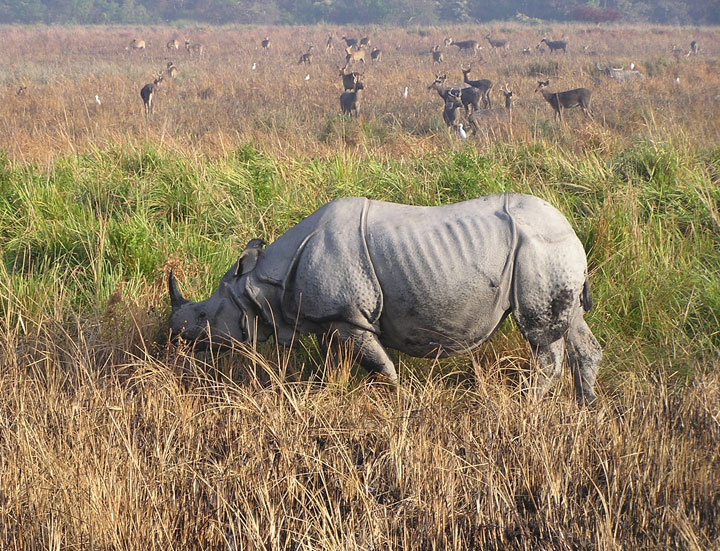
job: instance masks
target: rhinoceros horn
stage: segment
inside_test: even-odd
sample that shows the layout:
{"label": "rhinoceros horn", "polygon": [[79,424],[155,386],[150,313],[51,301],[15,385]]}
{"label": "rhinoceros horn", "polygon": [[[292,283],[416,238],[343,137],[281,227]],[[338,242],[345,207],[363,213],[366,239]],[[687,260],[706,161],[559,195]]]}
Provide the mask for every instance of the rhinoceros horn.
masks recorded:
{"label": "rhinoceros horn", "polygon": [[168,286],[172,309],[178,308],[189,301],[182,296],[178,289],[174,276],[172,269],[169,274],[168,281]]}

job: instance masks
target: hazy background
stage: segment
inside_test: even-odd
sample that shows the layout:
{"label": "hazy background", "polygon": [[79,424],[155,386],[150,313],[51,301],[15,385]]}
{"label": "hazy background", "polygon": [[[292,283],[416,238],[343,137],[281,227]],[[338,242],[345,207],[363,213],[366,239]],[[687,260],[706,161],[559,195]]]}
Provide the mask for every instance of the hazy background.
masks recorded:
{"label": "hazy background", "polygon": [[115,23],[148,24],[197,21],[211,23],[274,24],[345,23],[420,24],[478,22],[509,19],[531,22],[540,20],[601,22],[605,21],[648,22],[671,24],[716,24],[720,22],[720,2],[716,0],[595,0],[585,3],[569,0],[513,0],[502,2],[494,0],[207,0],[60,0],[50,1],[28,0],[0,0],[0,23],[63,23],[92,24]]}

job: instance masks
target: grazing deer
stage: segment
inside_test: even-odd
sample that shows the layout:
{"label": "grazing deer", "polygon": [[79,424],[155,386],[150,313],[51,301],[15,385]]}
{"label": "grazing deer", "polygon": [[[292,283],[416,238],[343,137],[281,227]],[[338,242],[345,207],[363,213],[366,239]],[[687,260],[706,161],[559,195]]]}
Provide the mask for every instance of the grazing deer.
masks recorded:
{"label": "grazing deer", "polygon": [[352,50],[352,47],[348,46],[345,50],[346,52],[346,57],[345,62],[346,66],[352,62],[356,62],[360,61],[365,63],[366,50],[363,48],[356,50]]}
{"label": "grazing deer", "polygon": [[380,62],[382,59],[382,52],[379,48],[375,47],[371,52],[371,61],[374,62]]}
{"label": "grazing deer", "polygon": [[313,56],[312,49],[313,51],[313,45],[309,45],[307,52],[302,54],[299,59],[298,64],[306,64],[311,65]]}
{"label": "grazing deer", "polygon": [[428,89],[435,89],[443,100],[446,101],[448,96],[452,90],[459,90],[461,102],[467,112],[470,112],[471,105],[473,110],[479,109],[479,103],[482,98],[482,92],[478,89],[471,86],[463,88],[444,85],[448,75],[439,75],[435,74],[435,80],[428,87]]}
{"label": "grazing deer", "polygon": [[191,56],[195,55],[200,58],[202,58],[204,54],[204,45],[197,43],[192,43],[188,40],[185,40],[185,46],[186,50]]}
{"label": "grazing deer", "polygon": [[566,53],[567,41],[561,40],[554,41],[544,38],[539,42],[544,43],[548,46],[550,53],[557,50],[558,52],[562,49],[563,52]]}
{"label": "grazing deer", "polygon": [[343,35],[341,39],[345,41],[347,47],[350,47],[357,46],[358,42],[358,40],[354,38],[350,38]]}
{"label": "grazing deer", "polygon": [[433,64],[438,63],[443,63],[444,59],[444,55],[443,54],[440,50],[440,46],[438,45],[434,45],[431,50],[432,55],[433,59]]}
{"label": "grazing deer", "polygon": [[360,80],[356,80],[355,85],[352,91],[343,92],[340,97],[340,102],[341,112],[346,115],[353,115],[357,119],[359,115],[360,99],[360,91],[364,89],[364,86]]}
{"label": "grazing deer", "polygon": [[456,42],[451,40],[451,45],[457,46],[459,52],[465,51],[469,51],[473,52],[473,55],[477,55],[477,52],[482,48],[477,41],[473,40],[468,40]]}
{"label": "grazing deer", "polygon": [[150,116],[153,112],[153,98],[155,93],[158,89],[164,78],[161,72],[154,81],[145,85],[140,91],[140,95],[143,101],[146,118]]}
{"label": "grazing deer", "polygon": [[325,46],[325,49],[326,53],[330,53],[330,52],[334,51],[334,39],[332,34],[330,34],[327,39]]}
{"label": "grazing deer", "polygon": [[347,66],[341,68],[338,67],[339,71],[339,75],[342,79],[343,83],[343,88],[346,92],[354,89],[356,83],[362,75],[358,72],[346,73]]}
{"label": "grazing deer", "polygon": [[133,52],[139,50],[145,50],[146,48],[146,43],[144,40],[138,39],[133,39],[130,43],[130,51]]}
{"label": "grazing deer", "polygon": [[699,48],[698,44],[696,40],[692,40],[690,44],[692,54],[697,55],[699,52]]}
{"label": "grazing deer", "polygon": [[491,108],[490,90],[494,84],[489,80],[485,79],[475,80],[471,80],[467,77],[473,68],[466,69],[461,67],[461,70],[463,74],[463,79],[465,83],[481,91],[482,94],[483,108],[487,109]]}
{"label": "grazing deer", "polygon": [[470,129],[475,134],[483,127],[488,128],[495,124],[511,123],[513,93],[507,84],[501,90],[505,98],[505,107],[482,110],[476,111],[471,114],[468,119]]}
{"label": "grazing deer", "polygon": [[551,92],[545,89],[549,84],[549,79],[545,81],[538,81],[538,85],[534,92],[540,91],[545,99],[553,108],[555,112],[555,118],[563,122],[563,110],[569,108],[580,106],[583,112],[588,118],[592,119],[592,115],[590,111],[591,94],[591,90],[584,88],[579,88],[561,92]]}
{"label": "grazing deer", "polygon": [[270,47],[270,39],[269,37],[265,37],[261,42],[261,46],[263,50],[264,51],[268,51],[268,50]]}
{"label": "grazing deer", "polygon": [[370,38],[367,36],[360,38],[359,42],[358,47],[369,47],[370,45]]}
{"label": "grazing deer", "polygon": [[166,73],[170,78],[175,79],[177,75],[177,69],[173,62],[171,61],[167,63]]}
{"label": "grazing deer", "polygon": [[502,49],[507,51],[509,47],[507,39],[491,39],[489,32],[485,37],[488,42],[492,48],[496,51]]}
{"label": "grazing deer", "polygon": [[179,50],[180,44],[178,40],[174,39],[171,40],[166,43],[166,48],[169,52],[173,50]]}
{"label": "grazing deer", "polygon": [[445,100],[445,105],[443,111],[443,119],[448,127],[456,127],[459,121],[458,110],[463,107],[460,92],[457,88],[451,88],[448,93]]}

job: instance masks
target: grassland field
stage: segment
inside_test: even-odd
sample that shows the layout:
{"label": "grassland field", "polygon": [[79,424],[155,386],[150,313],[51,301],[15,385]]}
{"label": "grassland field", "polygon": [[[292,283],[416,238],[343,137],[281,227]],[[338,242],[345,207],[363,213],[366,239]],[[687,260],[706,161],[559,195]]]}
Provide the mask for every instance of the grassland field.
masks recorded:
{"label": "grassland field", "polygon": [[[439,28],[227,27],[1,27],[0,60],[0,549],[537,550],[720,550],[720,32],[715,28],[496,24]],[[595,308],[585,317],[604,350],[596,405],[576,407],[568,374],[552,395],[535,402],[523,390],[534,382],[528,348],[509,320],[491,341],[469,356],[436,361],[393,354],[402,381],[395,390],[367,383],[361,370],[344,360],[335,365],[309,337],[290,353],[269,342],[216,356],[168,344],[166,275],[173,268],[188,299],[205,299],[251,237],[271,241],[328,200],[352,194],[410,204],[440,205],[498,191],[532,192],[564,211],[587,250]],[[494,81],[493,106],[501,106],[500,85],[514,90],[512,118],[464,140],[444,126],[441,98],[428,87],[438,73],[458,84],[471,63],[471,77]],[[339,114],[341,35],[369,37],[384,54],[381,63],[359,65],[365,87],[358,121]],[[572,108],[561,125],[535,86],[547,77],[555,91],[584,86],[593,91],[592,120]],[[146,119],[139,93],[171,60],[179,71],[156,92],[154,114]],[[597,69],[632,65],[647,78],[622,85]],[[447,37],[479,40],[484,48],[477,57],[441,45]],[[542,37],[569,40],[567,55],[534,49]],[[508,52],[491,52],[485,34],[510,39]],[[202,57],[182,50],[184,40],[204,45]],[[434,66],[429,49],[440,43],[446,60]],[[133,38],[149,43],[144,52],[127,49]],[[297,62],[312,43],[312,65]],[[329,32],[335,36],[335,51],[323,49]],[[700,44],[698,55],[686,55],[691,39]],[[182,43],[176,52],[164,47],[174,37]],[[267,53],[259,45],[265,35],[272,39]]]}

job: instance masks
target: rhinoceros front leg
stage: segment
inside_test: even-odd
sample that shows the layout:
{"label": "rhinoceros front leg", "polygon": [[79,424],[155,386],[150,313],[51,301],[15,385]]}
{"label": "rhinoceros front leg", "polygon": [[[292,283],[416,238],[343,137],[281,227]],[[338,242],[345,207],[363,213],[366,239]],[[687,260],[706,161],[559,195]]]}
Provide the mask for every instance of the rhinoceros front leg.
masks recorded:
{"label": "rhinoceros front leg", "polygon": [[539,367],[538,381],[536,391],[538,398],[542,397],[546,392],[554,387],[561,376],[563,359],[565,347],[564,339],[562,338],[546,345],[533,346],[534,354]]}
{"label": "rhinoceros front leg", "polygon": [[352,350],[361,366],[374,375],[378,375],[391,382],[396,382],[398,377],[393,363],[375,334],[352,325],[343,323],[335,323],[330,329],[323,339],[331,352],[335,353],[338,346],[349,346]]}

